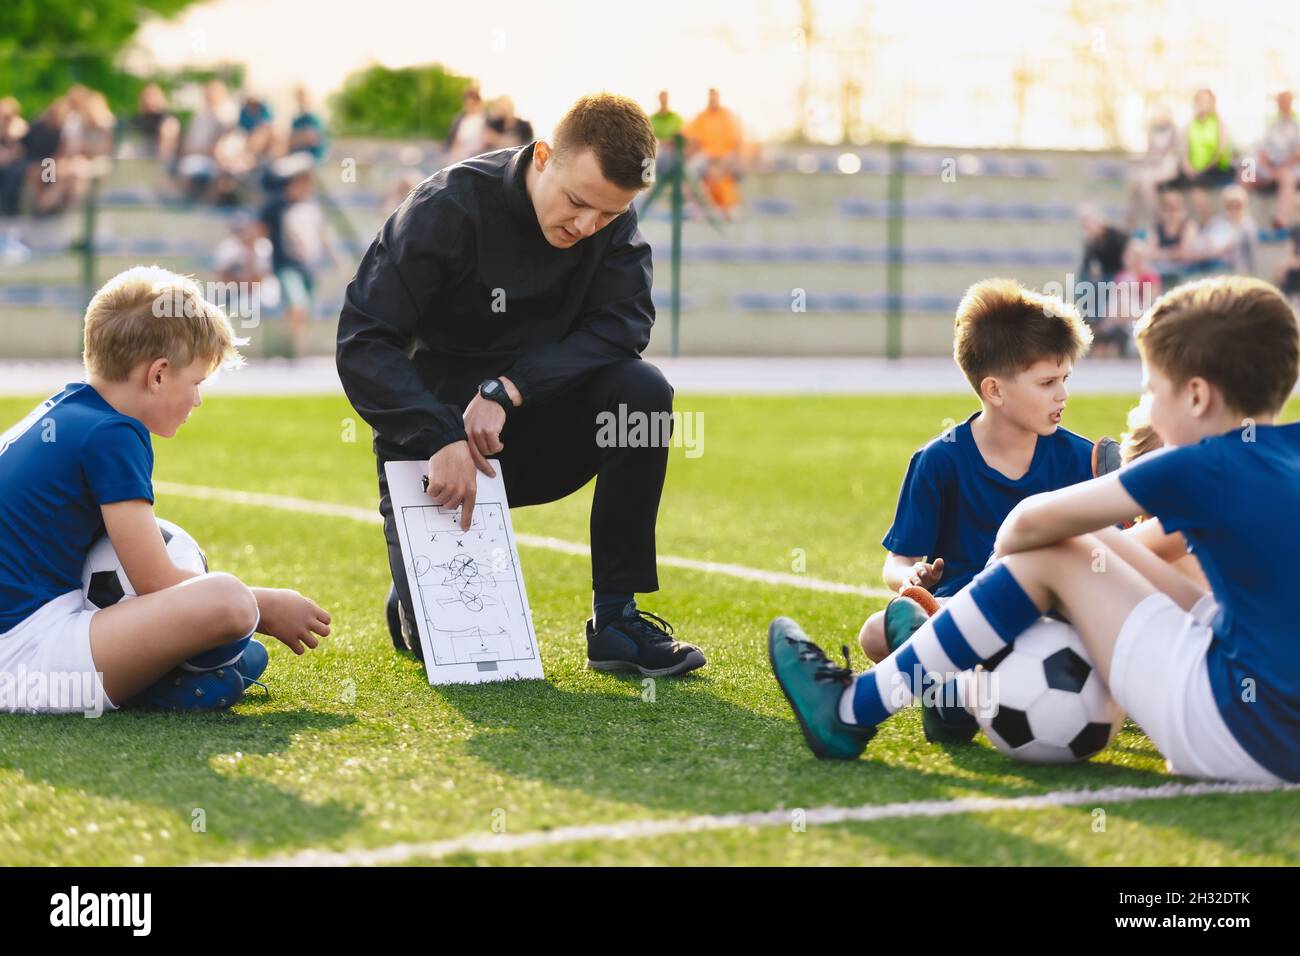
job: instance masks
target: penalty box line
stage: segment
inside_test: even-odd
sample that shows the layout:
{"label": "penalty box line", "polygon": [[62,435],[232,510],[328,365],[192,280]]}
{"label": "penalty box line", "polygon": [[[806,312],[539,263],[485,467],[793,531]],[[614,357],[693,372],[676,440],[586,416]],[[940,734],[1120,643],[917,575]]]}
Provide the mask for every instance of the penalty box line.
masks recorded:
{"label": "penalty box line", "polygon": [[[318,516],[336,517],[382,525],[382,518],[376,510],[294,497],[156,480],[153,485],[156,492],[202,500],[275,509]],[[896,597],[896,593],[886,589],[845,584],[792,573],[774,572],[733,564],[699,560],[671,555],[659,555],[658,564],[662,566],[719,575],[771,585],[791,587],[823,593],[843,594],[875,599]],[[527,534],[516,534],[517,544],[577,556],[590,556],[590,548],[585,545],[552,537]]]}

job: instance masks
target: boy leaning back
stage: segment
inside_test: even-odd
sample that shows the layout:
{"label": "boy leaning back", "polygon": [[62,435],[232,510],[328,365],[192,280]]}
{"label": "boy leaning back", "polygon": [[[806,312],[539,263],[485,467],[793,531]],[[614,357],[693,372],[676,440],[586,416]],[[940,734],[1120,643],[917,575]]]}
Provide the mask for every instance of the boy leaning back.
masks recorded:
{"label": "boy leaning back", "polygon": [[[1016,504],[1034,494],[1065,487],[1093,477],[1093,443],[1060,426],[1068,396],[1067,379],[1091,342],[1091,332],[1071,305],[1025,288],[1011,279],[988,279],[971,286],[961,301],[955,319],[954,359],[980,399],[981,409],[913,454],[902,484],[894,521],[881,543],[888,551],[882,574],[886,587],[903,595],[869,618],[861,630],[860,643],[872,661],[880,661],[930,612],[939,604],[961,591],[989,561],[998,527]],[[971,739],[978,727],[965,711],[926,706],[923,723],[927,740],[952,742]]]}
{"label": "boy leaning back", "polygon": [[[1136,328],[1152,427],[1165,445],[1114,474],[1028,499],[1013,510],[998,532],[995,561],[873,670],[857,675],[836,666],[787,618],[778,618],[769,629],[770,661],[812,747],[820,756],[857,757],[883,720],[914,699],[931,682],[984,662],[1009,645],[1045,612],[1057,610],[1073,623],[1115,699],[1145,731],[1175,774],[1249,782],[1300,781],[1300,645],[1295,626],[1291,580],[1300,561],[1300,424],[1275,424],[1296,382],[1300,348],[1295,315],[1277,290],[1261,280],[1220,276],[1179,287],[1161,297]],[[1114,525],[1136,514],[1156,518],[1167,539],[1180,535],[1212,586],[1209,594],[1169,564],[1178,554],[1157,554]]]}
{"label": "boy leaning back", "polygon": [[[230,323],[220,308],[206,301],[194,281],[156,267],[136,267],[116,276],[97,292],[87,309],[84,333],[85,382],[69,384],[0,436],[0,676],[29,688],[21,705],[3,708],[52,712],[87,709],[86,701],[67,701],[58,690],[65,675],[91,675],[100,706],[112,709],[129,702],[174,709],[205,710],[230,706],[266,668],[267,650],[251,637],[256,631],[275,637],[300,654],[329,632],[329,614],[291,589],[249,588],[228,573],[195,573],[177,568],[168,557],[153,511],[151,434],[171,438],[201,401],[198,387],[219,365],[239,362]],[[106,532],[138,596],[101,610],[85,609],[81,591],[82,566],[93,542]]]}

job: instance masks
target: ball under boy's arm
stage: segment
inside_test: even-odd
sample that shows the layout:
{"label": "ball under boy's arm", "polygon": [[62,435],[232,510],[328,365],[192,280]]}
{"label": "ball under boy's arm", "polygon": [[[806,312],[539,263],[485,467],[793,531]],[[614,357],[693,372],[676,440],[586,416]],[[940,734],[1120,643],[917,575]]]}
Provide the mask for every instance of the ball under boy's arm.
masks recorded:
{"label": "ball under boy's arm", "polygon": [[177,567],[169,557],[150,502],[142,498],[101,505],[101,511],[109,538],[127,576],[138,595],[146,594],[161,590],[197,576],[196,572]]}

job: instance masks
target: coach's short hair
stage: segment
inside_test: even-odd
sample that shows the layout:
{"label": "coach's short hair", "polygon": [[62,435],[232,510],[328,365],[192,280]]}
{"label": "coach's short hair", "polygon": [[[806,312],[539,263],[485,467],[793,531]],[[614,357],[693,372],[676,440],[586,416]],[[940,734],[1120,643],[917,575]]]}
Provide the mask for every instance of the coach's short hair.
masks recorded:
{"label": "coach's short hair", "polygon": [[558,160],[571,152],[575,155],[587,147],[592,150],[602,175],[612,184],[626,190],[641,190],[652,184],[657,147],[657,140],[647,114],[633,99],[605,92],[580,97],[567,111],[554,129],[551,143]]}
{"label": "coach's short hair", "polygon": [[220,364],[235,365],[241,362],[230,322],[220,307],[206,300],[195,280],[156,266],[135,266],[109,279],[92,298],[85,315],[83,360],[87,371],[110,381],[124,381],[139,363],[165,357],[178,366],[186,366],[197,359],[204,359],[210,372]]}
{"label": "coach's short hair", "polygon": [[967,290],[957,309],[954,340],[954,359],[978,395],[981,383],[987,376],[1012,376],[1043,359],[1078,361],[1087,351],[1092,341],[1092,333],[1075,308],[1061,299],[1027,289],[1014,279],[992,278],[977,282]]}
{"label": "coach's short hair", "polygon": [[1300,366],[1300,339],[1295,312],[1275,287],[1262,280],[1243,276],[1218,276],[1184,284],[1162,295],[1136,325],[1135,338],[1144,361],[1154,366],[1177,387],[1198,376],[1219,389],[1230,409],[1246,416],[1280,411],[1294,388]]}

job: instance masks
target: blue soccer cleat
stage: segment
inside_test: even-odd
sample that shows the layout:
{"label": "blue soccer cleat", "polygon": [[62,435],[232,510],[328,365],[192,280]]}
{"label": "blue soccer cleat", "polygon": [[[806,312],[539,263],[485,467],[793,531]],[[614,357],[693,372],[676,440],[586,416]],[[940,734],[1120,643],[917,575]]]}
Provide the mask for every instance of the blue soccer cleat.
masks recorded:
{"label": "blue soccer cleat", "polygon": [[235,662],[233,666],[244,681],[245,691],[251,686],[255,685],[267,690],[266,685],[261,682],[260,678],[265,671],[269,660],[269,654],[265,646],[259,641],[251,639],[240,656]]}
{"label": "blue soccer cleat", "polygon": [[190,671],[177,667],[154,684],[127,701],[127,707],[190,712],[214,711],[227,709],[241,698],[246,686],[244,678],[234,666],[199,672]]}

